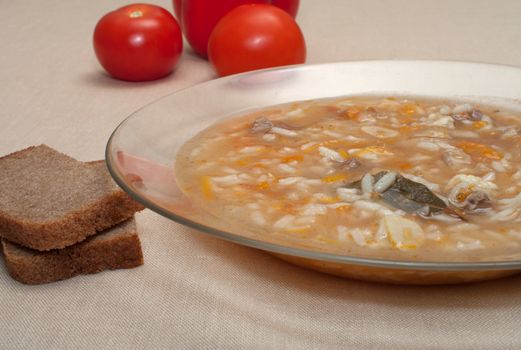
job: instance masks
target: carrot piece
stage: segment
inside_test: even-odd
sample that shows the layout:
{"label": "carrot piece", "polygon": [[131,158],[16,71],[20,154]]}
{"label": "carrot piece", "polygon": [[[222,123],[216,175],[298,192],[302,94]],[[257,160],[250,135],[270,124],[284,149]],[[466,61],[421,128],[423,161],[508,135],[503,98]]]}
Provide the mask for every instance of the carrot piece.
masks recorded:
{"label": "carrot piece", "polygon": [[259,190],[265,190],[269,189],[270,185],[268,182],[264,181],[257,184],[256,189]]}
{"label": "carrot piece", "polygon": [[209,176],[202,176],[200,180],[202,193],[205,199],[213,199],[214,196],[211,179]]}
{"label": "carrot piece", "polygon": [[351,207],[352,206],[345,204],[347,205],[343,205],[336,208],[336,212],[338,213],[341,213],[350,211]]}
{"label": "carrot piece", "polygon": [[340,198],[338,197],[325,196],[325,197],[318,198],[321,203],[328,204],[336,203],[340,201]]}
{"label": "carrot piece", "polygon": [[411,164],[406,162],[404,163],[399,164],[399,168],[402,170],[409,170],[414,166]]}
{"label": "carrot piece", "polygon": [[347,179],[347,176],[344,174],[337,174],[328,176],[322,178],[322,181],[326,183],[333,183],[345,180]]}
{"label": "carrot piece", "polygon": [[406,103],[408,104],[405,104],[401,107],[400,112],[406,116],[413,116],[417,111],[416,105],[414,104]]}
{"label": "carrot piece", "polygon": [[341,149],[339,150],[336,151],[345,159],[348,159],[350,157],[348,153],[343,149]]}
{"label": "carrot piece", "polygon": [[476,121],[472,123],[473,128],[478,129],[480,129],[488,125],[489,124],[485,121]]}
{"label": "carrot piece", "polygon": [[459,142],[458,146],[467,153],[491,159],[498,160],[502,159],[503,155],[499,152],[488,146],[481,144],[469,141]]}
{"label": "carrot piece", "polygon": [[299,155],[295,155],[293,156],[289,156],[282,158],[282,162],[285,163],[289,163],[293,161],[301,161],[303,160],[303,156]]}

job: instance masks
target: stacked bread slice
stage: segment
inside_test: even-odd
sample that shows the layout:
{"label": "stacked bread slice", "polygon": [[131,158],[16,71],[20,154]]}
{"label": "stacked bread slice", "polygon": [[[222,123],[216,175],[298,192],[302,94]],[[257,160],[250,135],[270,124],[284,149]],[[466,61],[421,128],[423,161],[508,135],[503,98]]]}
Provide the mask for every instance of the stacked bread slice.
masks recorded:
{"label": "stacked bread slice", "polygon": [[5,262],[10,275],[18,281],[29,284],[46,283],[68,278],[81,274],[89,274],[109,269],[128,268],[143,264],[143,257],[134,219],[134,213],[144,208],[133,200],[115,184],[107,170],[104,161],[85,163],[78,161],[47,146],[42,145],[25,149],[0,158],[0,234]]}

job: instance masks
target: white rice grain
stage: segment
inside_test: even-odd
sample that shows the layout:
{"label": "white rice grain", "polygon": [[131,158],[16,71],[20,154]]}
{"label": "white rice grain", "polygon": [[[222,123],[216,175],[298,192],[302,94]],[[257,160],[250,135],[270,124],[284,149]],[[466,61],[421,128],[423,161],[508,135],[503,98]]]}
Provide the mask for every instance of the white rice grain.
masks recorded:
{"label": "white rice grain", "polygon": [[306,193],[309,191],[309,185],[307,183],[300,181],[302,182],[297,182],[295,186],[298,191]]}
{"label": "white rice grain", "polygon": [[309,142],[300,146],[301,150],[306,150],[312,147],[318,143],[316,142]]}
{"label": "white rice grain", "polygon": [[289,186],[294,184],[302,180],[304,178],[300,177],[286,177],[288,178],[283,178],[278,180],[278,184],[281,186]]}
{"label": "white rice grain", "polygon": [[296,171],[296,169],[287,164],[280,164],[276,167],[281,171],[287,173],[295,173]]}
{"label": "white rice grain", "polygon": [[278,127],[274,126],[273,128],[272,126],[271,132],[277,134],[288,137],[294,137],[298,136],[298,133],[294,132],[294,131]]}
{"label": "white rice grain", "polygon": [[300,199],[300,197],[297,192],[292,192],[287,195],[287,199],[288,199],[292,201],[296,201]]}
{"label": "white rice grain", "polygon": [[290,111],[286,113],[286,116],[293,117],[299,116],[303,115],[303,109],[301,108],[297,108],[295,109]]}
{"label": "white rice grain", "polygon": [[367,240],[366,242],[367,232],[360,229],[361,228],[356,228],[351,230],[350,231],[351,236],[356,244],[363,247],[367,246]]}
{"label": "white rice grain", "polygon": [[511,128],[507,129],[509,130],[504,131],[500,137],[502,139],[509,139],[514,137],[518,135],[518,133],[515,129]]}
{"label": "white rice grain", "polygon": [[501,199],[498,201],[503,207],[516,207],[521,206],[521,193],[520,193],[516,196],[511,198],[507,198]]}
{"label": "white rice grain", "polygon": [[498,172],[505,172],[507,170],[506,168],[501,162],[497,161],[493,161],[492,163],[491,161],[491,167]]}
{"label": "white rice grain", "polygon": [[238,175],[239,180],[240,180],[244,182],[248,182],[252,180],[252,177],[250,175],[243,173],[239,174]]}
{"label": "white rice grain", "polygon": [[343,162],[345,159],[337,152],[333,150],[326,147],[320,146],[318,149],[320,154],[324,157],[330,160],[332,160],[338,162]]}
{"label": "white rice grain", "polygon": [[348,228],[342,225],[338,225],[336,229],[337,229],[338,237],[339,240],[344,241],[347,239],[348,235]]}
{"label": "white rice grain", "polygon": [[450,107],[446,105],[441,105],[439,109],[439,113],[443,115],[448,115],[451,111]]}
{"label": "white rice grain", "polygon": [[379,226],[375,237],[378,241],[382,242],[383,241],[387,241],[388,234],[385,223],[385,218],[382,218],[379,223]]}
{"label": "white rice grain", "polygon": [[374,177],[369,173],[368,173],[364,175],[361,180],[361,187],[362,193],[366,194],[368,193],[372,193],[373,191]]}
{"label": "white rice grain", "polygon": [[521,169],[517,170],[512,176],[512,180],[513,179],[517,181],[521,181]]}
{"label": "white rice grain", "polygon": [[244,154],[250,154],[257,153],[265,149],[265,147],[263,146],[246,146],[248,147],[243,147],[239,152],[239,153]]}
{"label": "white rice grain", "polygon": [[190,157],[197,157],[201,152],[203,147],[201,146],[194,148],[190,153]]}
{"label": "white rice grain", "polygon": [[394,212],[386,207],[377,203],[372,202],[364,200],[359,200],[355,202],[354,202],[353,206],[358,209],[372,212],[376,212],[381,215],[394,215]]}
{"label": "white rice grain", "polygon": [[285,215],[279,219],[273,224],[273,228],[278,229],[284,229],[294,221],[295,217],[296,216],[288,214],[286,215]]}
{"label": "white rice grain", "polygon": [[333,203],[325,205],[329,208],[331,208],[335,209],[341,207],[348,206],[351,204],[344,202],[339,202],[337,203]]}
{"label": "white rice grain", "polygon": [[459,241],[456,243],[456,247],[458,250],[462,250],[464,251],[469,250],[473,250],[483,248],[483,245],[480,240],[474,239],[476,240],[474,240],[467,242]]}
{"label": "white rice grain", "polygon": [[262,226],[266,225],[267,221],[266,220],[260,211],[256,210],[257,211],[253,211],[250,216],[251,220],[256,224],[260,226]]}
{"label": "white rice grain", "polygon": [[231,174],[238,174],[239,172],[239,171],[230,167],[226,166],[221,169],[224,173]]}
{"label": "white rice grain", "polygon": [[453,129],[455,128],[454,124],[454,120],[449,116],[445,116],[431,115],[426,123],[427,125],[432,126],[437,126],[444,127],[449,129]]}
{"label": "white rice grain", "polygon": [[268,176],[266,174],[262,174],[261,177],[260,175],[257,181],[258,183],[262,182],[266,182],[268,180]]}
{"label": "white rice grain", "polygon": [[496,174],[494,172],[490,172],[486,174],[482,177],[483,182],[484,181],[494,181],[496,178]]}
{"label": "white rice grain", "polygon": [[518,215],[518,210],[515,208],[510,207],[508,208],[500,211],[490,217],[490,220],[497,221],[507,221],[514,220]]}
{"label": "white rice grain", "polygon": [[376,126],[364,126],[360,129],[364,132],[372,136],[379,138],[390,138],[398,136],[398,132],[394,130],[382,127]]}
{"label": "white rice grain", "polygon": [[337,195],[344,201],[349,203],[357,201],[357,200],[361,199],[361,197],[356,189],[341,188],[337,188]]}
{"label": "white rice grain", "polygon": [[285,154],[294,154],[298,151],[296,149],[288,147],[283,147],[280,151],[280,153]]}
{"label": "white rice grain", "polygon": [[430,151],[438,151],[440,148],[440,146],[432,142],[424,141],[419,141],[421,142],[417,142],[416,146],[421,149],[427,150]]}
{"label": "white rice grain", "polygon": [[302,181],[304,182],[302,183],[304,183],[308,185],[318,185],[322,184],[322,181],[319,179],[306,179]]}
{"label": "white rice grain", "polygon": [[243,182],[243,180],[241,180],[237,174],[232,174],[230,175],[217,177],[213,177],[209,178],[213,181],[221,185],[233,185],[238,184]]}
{"label": "white rice grain", "polygon": [[389,172],[384,175],[375,183],[374,187],[374,191],[378,193],[381,193],[385,191],[391,186],[393,185],[396,180],[397,175],[393,172]]}
{"label": "white rice grain", "polygon": [[271,142],[275,141],[277,139],[276,135],[269,133],[267,133],[263,135],[262,138],[264,141]]}
{"label": "white rice grain", "polygon": [[339,133],[328,130],[323,130],[323,134],[331,137],[337,139],[341,138],[343,135]]}
{"label": "white rice grain", "polygon": [[473,106],[467,103],[463,104],[456,105],[452,110],[452,113],[457,114],[470,112],[473,110]]}
{"label": "white rice grain", "polygon": [[295,225],[309,225],[313,224],[316,220],[316,217],[314,216],[301,216],[303,217],[296,218],[294,222]]}
{"label": "white rice grain", "polygon": [[327,213],[327,206],[326,206],[322,204],[309,204],[305,206],[304,206],[302,211],[302,215],[306,216],[317,215],[323,215]]}
{"label": "white rice grain", "polygon": [[349,136],[345,136],[343,139],[348,141],[355,142],[365,140],[362,138],[356,137],[352,135],[347,135]]}
{"label": "white rice grain", "polygon": [[462,220],[445,214],[436,214],[438,215],[433,215],[428,218],[431,220],[433,220],[443,222],[452,223],[459,222]]}
{"label": "white rice grain", "polygon": [[198,170],[204,170],[212,167],[216,165],[216,162],[214,161],[209,161],[211,162],[206,162],[198,166]]}

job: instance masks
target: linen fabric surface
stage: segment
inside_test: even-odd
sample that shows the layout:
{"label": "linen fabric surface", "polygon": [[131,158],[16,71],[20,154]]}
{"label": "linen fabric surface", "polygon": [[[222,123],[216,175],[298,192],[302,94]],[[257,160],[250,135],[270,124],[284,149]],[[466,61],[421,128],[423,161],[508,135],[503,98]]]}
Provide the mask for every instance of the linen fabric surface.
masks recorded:
{"label": "linen fabric surface", "polygon": [[[146,264],[135,269],[110,271],[40,286],[27,286],[12,280],[0,262],[0,348],[5,349],[167,349],[521,349],[521,304],[519,296],[521,277],[517,276],[491,282],[459,286],[415,287],[374,284],[333,277],[295,267],[265,253],[217,239],[175,223],[146,209],[136,216]],[[107,12],[128,3],[124,1],[24,0],[3,2],[0,14],[1,41],[0,70],[0,154],[4,155],[31,145],[44,143],[82,161],[103,159],[106,142],[114,128],[134,110],[164,95],[215,77],[208,63],[186,50],[174,74],[159,81],[143,83],[129,83],[108,78],[102,71],[95,58],[91,41],[93,29],[98,19]],[[406,1],[302,0],[298,18],[308,44],[308,63],[374,59],[440,59],[486,62],[521,66],[521,2],[514,0]],[[170,1],[153,1],[170,10]]]}

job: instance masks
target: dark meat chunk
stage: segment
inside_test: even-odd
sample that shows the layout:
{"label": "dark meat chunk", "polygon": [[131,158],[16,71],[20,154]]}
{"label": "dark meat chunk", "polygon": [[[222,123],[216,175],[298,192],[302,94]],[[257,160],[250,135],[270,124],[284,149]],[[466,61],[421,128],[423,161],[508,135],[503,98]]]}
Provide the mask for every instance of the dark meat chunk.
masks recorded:
{"label": "dark meat chunk", "polygon": [[480,110],[476,109],[472,110],[468,112],[464,112],[450,115],[456,121],[468,120],[471,121],[478,121],[482,120],[483,116],[483,114]]}
{"label": "dark meat chunk", "polygon": [[492,203],[490,199],[487,194],[481,191],[473,191],[466,197],[462,204],[462,209],[467,212],[471,212],[490,208],[492,207]]}
{"label": "dark meat chunk", "polygon": [[263,117],[256,119],[252,124],[250,130],[253,133],[265,133],[269,132],[272,128],[273,127],[273,123],[268,119],[264,117]]}
{"label": "dark meat chunk", "polygon": [[359,167],[362,165],[360,161],[358,159],[354,158],[349,158],[340,164],[343,169],[354,169]]}

